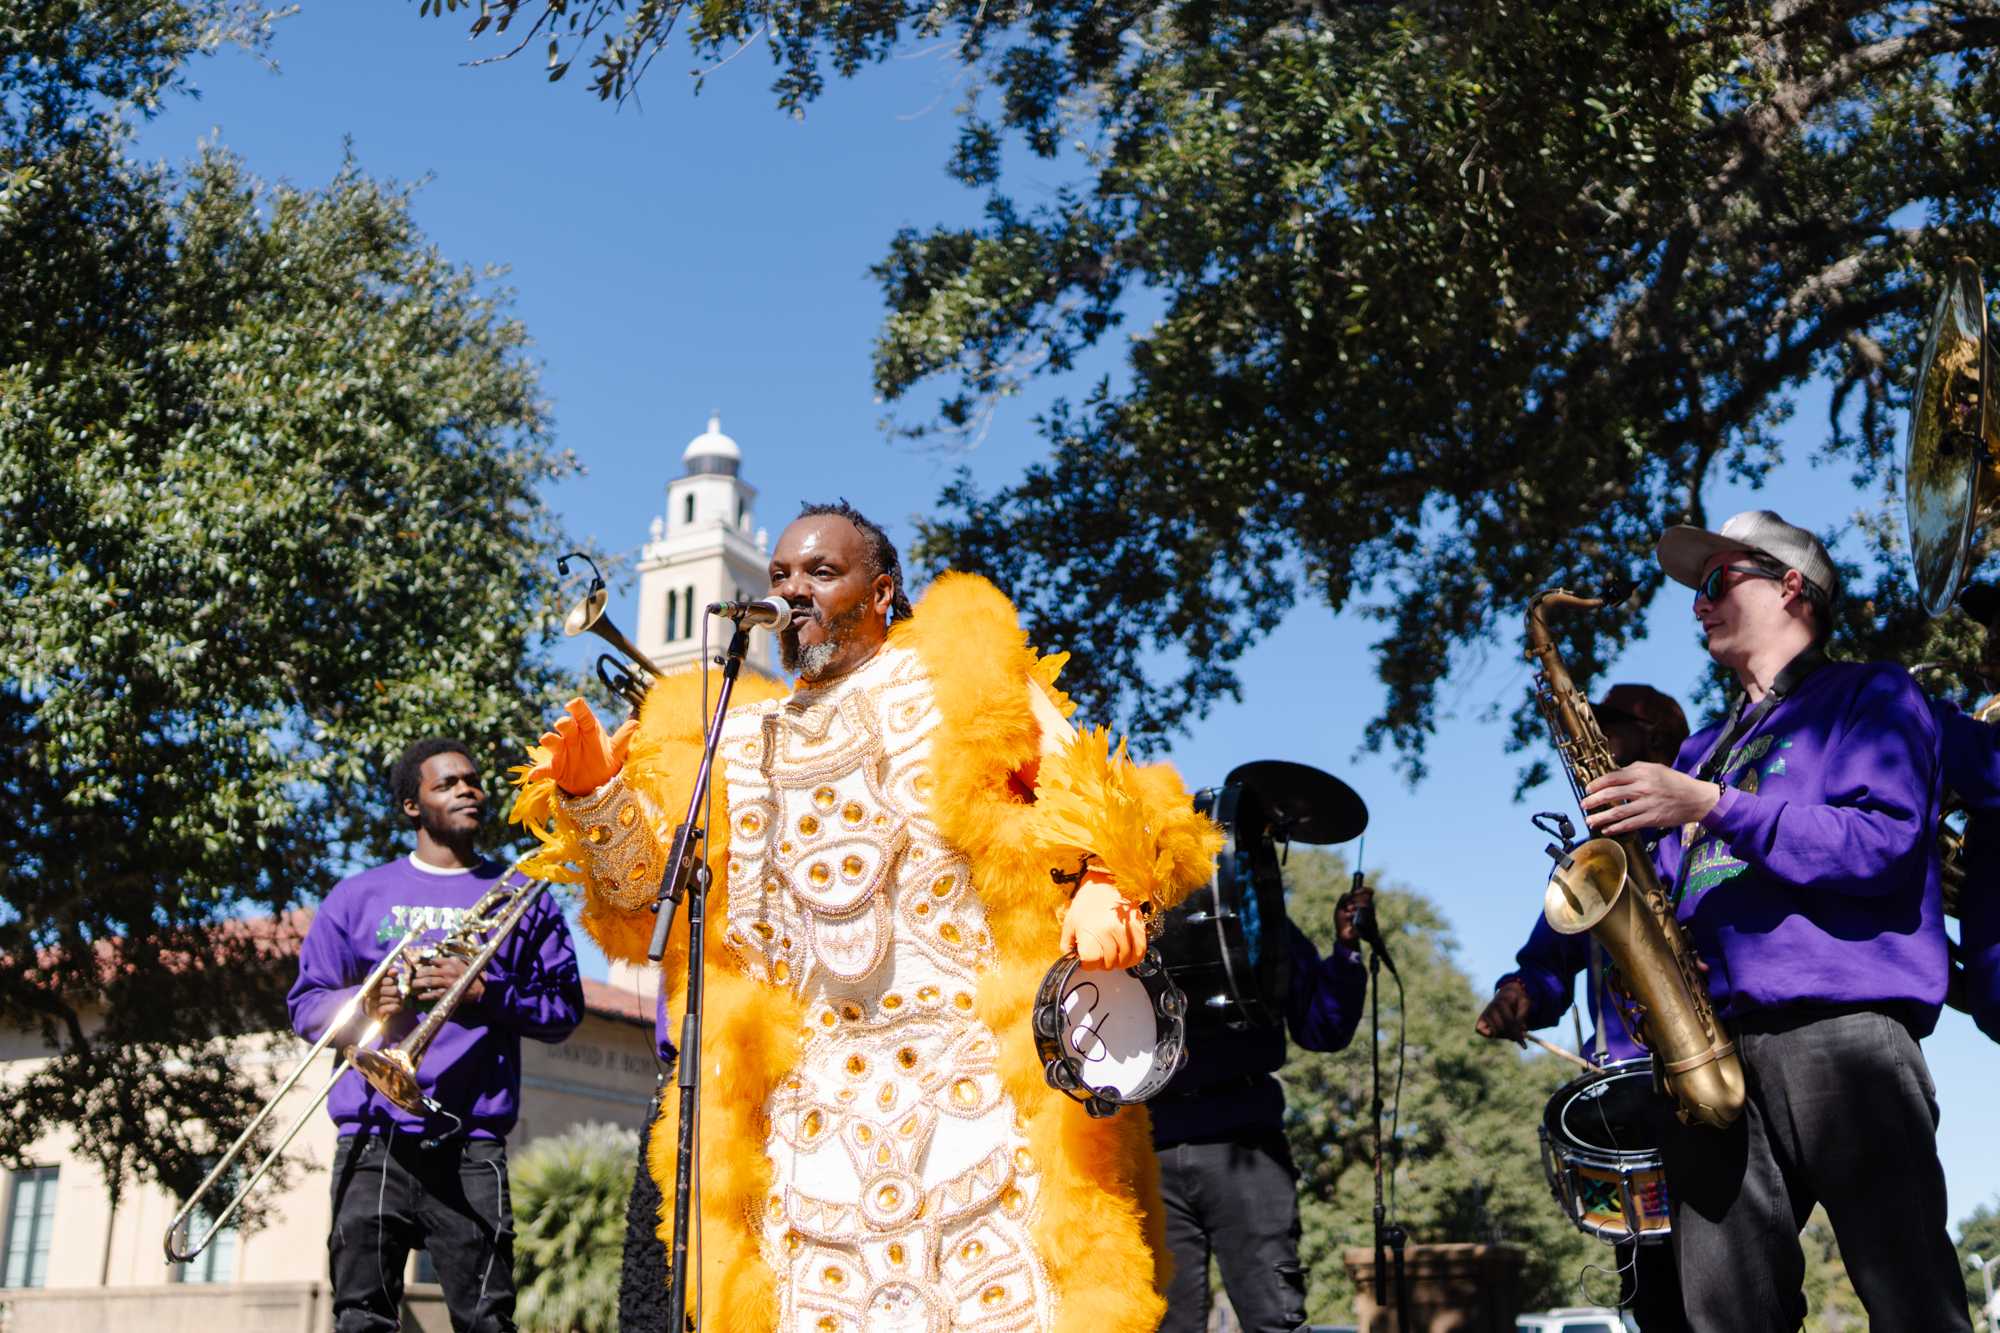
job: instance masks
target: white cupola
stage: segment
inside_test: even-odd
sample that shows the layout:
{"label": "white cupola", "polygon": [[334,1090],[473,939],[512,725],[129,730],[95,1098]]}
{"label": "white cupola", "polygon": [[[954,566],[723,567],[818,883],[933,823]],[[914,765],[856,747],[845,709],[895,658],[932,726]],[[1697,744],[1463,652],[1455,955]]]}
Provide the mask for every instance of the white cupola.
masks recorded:
{"label": "white cupola", "polygon": [[[722,432],[719,413],[712,413],[705,431],[691,439],[682,452],[683,473],[668,483],[665,513],[653,520],[652,537],[641,550],[637,646],[662,667],[692,664],[700,657],[702,611],[710,602],[760,597],[768,591],[767,554],[763,532],[755,528],[752,506],[757,491],[740,477],[742,452],[736,441]],[[776,676],[775,651],[769,631],[753,631],[748,664]],[[710,628],[711,651],[720,651],[727,641],[727,624],[719,621]]]}

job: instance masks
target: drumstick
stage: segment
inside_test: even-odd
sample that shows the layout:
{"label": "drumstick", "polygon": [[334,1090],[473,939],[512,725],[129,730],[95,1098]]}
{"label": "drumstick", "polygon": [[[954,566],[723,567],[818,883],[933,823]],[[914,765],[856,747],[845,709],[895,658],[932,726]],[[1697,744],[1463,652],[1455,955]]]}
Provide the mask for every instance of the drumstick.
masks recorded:
{"label": "drumstick", "polygon": [[1575,1064],[1588,1072],[1596,1072],[1598,1067],[1577,1054],[1544,1039],[1530,1032],[1526,1038],[1550,1053]]}

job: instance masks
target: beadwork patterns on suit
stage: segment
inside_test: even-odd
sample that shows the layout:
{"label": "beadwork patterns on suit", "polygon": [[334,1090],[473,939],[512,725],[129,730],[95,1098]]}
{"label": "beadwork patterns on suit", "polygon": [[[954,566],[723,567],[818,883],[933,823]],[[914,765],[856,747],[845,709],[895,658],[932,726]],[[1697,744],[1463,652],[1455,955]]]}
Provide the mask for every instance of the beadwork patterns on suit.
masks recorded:
{"label": "beadwork patterns on suit", "polygon": [[[1096,1121],[1042,1083],[1027,1023],[1033,985],[1053,959],[1065,893],[1046,873],[1084,850],[1114,849],[1121,893],[1167,905],[1205,879],[1217,839],[1171,770],[1135,768],[1098,733],[1044,746],[1027,691],[1063,702],[999,593],[980,579],[946,576],[874,659],[836,681],[737,705],[726,719],[717,768],[709,1007],[704,1043],[702,1232],[706,1313],[714,1327],[808,1333],[1140,1332],[1160,1318],[1157,1182],[1142,1111]],[[649,700],[625,773],[591,796],[570,800],[528,788],[517,811],[546,842],[545,859],[577,866],[586,887],[585,923],[614,956],[643,955],[649,900],[699,746],[698,677],[664,681]],[[654,1129],[654,1173],[672,1193],[672,1108]],[[1022,796],[1021,773],[1034,773],[1051,797],[1042,811]],[[685,963],[685,926],[667,961],[670,986]]]}

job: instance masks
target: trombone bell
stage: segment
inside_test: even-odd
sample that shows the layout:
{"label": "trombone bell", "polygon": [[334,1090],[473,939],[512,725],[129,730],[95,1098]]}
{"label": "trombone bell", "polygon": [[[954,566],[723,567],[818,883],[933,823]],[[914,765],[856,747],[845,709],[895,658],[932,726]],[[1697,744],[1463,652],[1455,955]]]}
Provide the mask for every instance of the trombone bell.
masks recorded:
{"label": "trombone bell", "polygon": [[1927,334],[1906,438],[1905,489],[1912,566],[1920,599],[1928,615],[1940,615],[1952,606],[1971,567],[1973,544],[2000,512],[2000,419],[1985,388],[1994,373],[1983,284],[1975,264],[1963,256],[1952,259]]}
{"label": "trombone bell", "polygon": [[424,1098],[417,1080],[414,1061],[401,1049],[377,1050],[350,1049],[346,1055],[354,1067],[373,1087],[389,1100],[407,1111],[420,1112],[424,1109]]}

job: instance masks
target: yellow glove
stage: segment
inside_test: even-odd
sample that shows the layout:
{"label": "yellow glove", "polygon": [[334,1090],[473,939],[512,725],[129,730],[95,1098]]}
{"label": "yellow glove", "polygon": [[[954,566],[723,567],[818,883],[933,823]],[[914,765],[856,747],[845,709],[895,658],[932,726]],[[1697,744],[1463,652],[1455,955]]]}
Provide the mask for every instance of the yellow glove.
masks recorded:
{"label": "yellow glove", "polygon": [[1145,916],[1137,905],[1124,898],[1109,877],[1097,872],[1086,877],[1074,895],[1062,921],[1060,944],[1064,951],[1074,950],[1085,970],[1113,970],[1135,966],[1144,956],[1147,945]]}
{"label": "yellow glove", "polygon": [[527,772],[526,782],[553,778],[560,789],[570,796],[583,796],[600,788],[622,769],[637,722],[630,718],[607,738],[589,705],[579,697],[566,704],[566,715],[555,722],[554,730],[541,736],[540,743],[549,756]]}

